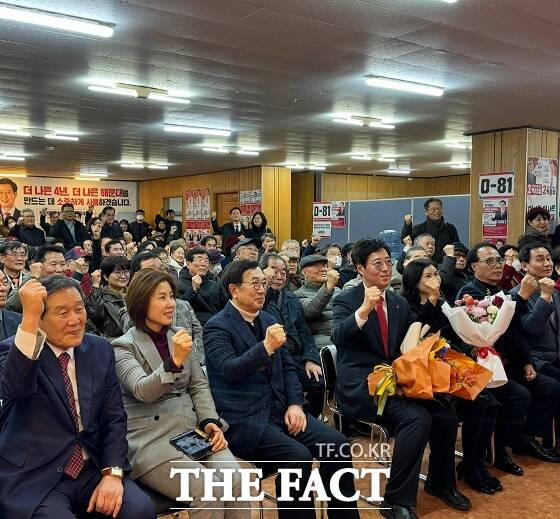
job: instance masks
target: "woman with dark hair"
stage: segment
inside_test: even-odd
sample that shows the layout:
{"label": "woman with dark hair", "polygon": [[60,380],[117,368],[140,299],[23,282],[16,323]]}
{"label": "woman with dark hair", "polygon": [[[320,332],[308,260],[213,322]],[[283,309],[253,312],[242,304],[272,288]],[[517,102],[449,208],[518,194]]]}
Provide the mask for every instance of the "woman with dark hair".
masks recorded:
{"label": "woman with dark hair", "polygon": [[91,292],[85,302],[89,320],[95,325],[102,335],[110,340],[120,336],[124,333],[123,322],[123,317],[126,312],[124,297],[130,278],[130,263],[125,256],[108,256],[100,263],[100,269],[95,271],[91,274],[92,286]]}
{"label": "woman with dark hair", "polygon": [[185,247],[178,241],[173,242],[175,243],[170,244],[169,251],[169,269],[171,274],[178,277],[180,272],[185,266]]}
{"label": "woman with dark hair", "polygon": [[[123,400],[128,419],[129,458],[132,466],[131,479],[138,479],[145,485],[175,500],[180,494],[180,477],[169,478],[170,468],[217,468],[213,477],[215,484],[222,481],[221,469],[239,469],[222,432],[228,427],[220,421],[207,381],[196,356],[192,354],[193,341],[187,330],[172,327],[176,303],[175,298],[176,286],[171,274],[150,268],[138,271],[131,282],[126,299],[130,317],[134,325],[126,334],[113,342],[116,360],[116,371],[122,388]],[[250,503],[239,501],[220,501],[219,485],[214,491],[215,501],[202,501],[205,478],[190,478],[190,494],[194,500],[190,506],[196,510],[193,516],[202,519],[226,518],[231,519],[250,519]],[[194,461],[168,443],[171,438],[197,428],[207,435],[213,452],[202,461]],[[237,471],[233,475],[233,498],[240,496],[240,478]]]}
{"label": "woman with dark hair", "polygon": [[[458,479],[462,479],[473,489],[486,494],[492,494],[503,489],[500,481],[488,472],[485,461],[487,448],[490,444],[496,420],[497,402],[488,390],[483,390],[474,401],[454,399],[459,415],[463,422],[462,431],[463,461],[457,466]],[[435,263],[420,258],[408,264],[404,270],[401,294],[407,299],[410,305],[412,320],[430,326],[430,333],[440,332],[452,347],[462,353],[467,353],[469,349],[454,332],[447,318],[442,312],[441,307],[445,301],[440,294],[441,280]]]}
{"label": "woman with dark hair", "polygon": [[533,207],[527,212],[526,219],[526,229],[525,233],[521,234],[518,241],[519,250],[528,243],[539,242],[550,246],[549,229],[549,225],[551,218],[551,214],[546,208],[540,207]]}
{"label": "woman with dark hair", "polygon": [[521,267],[521,263],[519,260],[519,248],[514,245],[508,244],[504,244],[498,251],[501,257],[505,260],[503,273],[501,281],[497,284],[506,292],[507,292],[519,284],[520,284],[524,276]]}
{"label": "woman with dark hair", "polygon": [[122,219],[119,221],[119,225],[123,232],[127,232],[129,231],[129,227],[130,225],[128,220],[126,219]]}
{"label": "woman with dark hair", "polygon": [[261,240],[263,235],[267,233],[273,233],[267,226],[267,219],[263,212],[257,210],[252,216],[251,220],[250,225],[245,234],[245,238],[255,238]]}

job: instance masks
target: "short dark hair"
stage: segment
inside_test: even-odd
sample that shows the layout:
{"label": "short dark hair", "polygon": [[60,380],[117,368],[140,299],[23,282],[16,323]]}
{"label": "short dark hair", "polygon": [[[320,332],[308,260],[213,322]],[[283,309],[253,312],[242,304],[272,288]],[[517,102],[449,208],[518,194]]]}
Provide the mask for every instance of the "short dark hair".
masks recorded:
{"label": "short dark hair", "polygon": [[0,178],[0,185],[3,184],[9,184],[14,193],[17,193],[18,187],[16,183],[10,179],[6,178]]}
{"label": "short dark hair", "polygon": [[499,251],[495,244],[488,242],[479,242],[470,249],[467,254],[467,268],[469,269],[471,268],[471,264],[477,262],[479,259],[478,255],[478,251],[483,248],[488,247],[492,248],[499,253]]}
{"label": "short dark hair", "polygon": [[142,269],[132,279],[127,290],[126,301],[128,313],[135,327],[147,333],[151,332],[146,324],[146,318],[148,311],[151,296],[161,282],[168,282],[175,297],[176,290],[176,284],[174,279],[169,273],[155,269]]}
{"label": "short dark hair", "polygon": [[7,241],[0,245],[0,254],[5,254],[12,251],[17,250],[22,248],[27,251],[27,245],[19,241],[15,240],[7,240]]}
{"label": "short dark hair", "polygon": [[105,215],[109,210],[114,210],[112,211],[116,212],[114,207],[110,206],[107,206],[103,207],[101,214]]}
{"label": "short dark hair", "polygon": [[352,253],[352,260],[355,266],[361,265],[365,267],[368,259],[371,254],[379,251],[382,249],[386,251],[389,256],[391,256],[390,250],[387,244],[383,240],[375,238],[370,238],[368,239],[362,239],[355,243]]}
{"label": "short dark hair", "polygon": [[172,213],[175,214],[175,211],[172,209],[167,209],[165,214],[168,215]]}
{"label": "short dark hair", "polygon": [[541,242],[533,242],[527,244],[523,246],[519,252],[519,260],[522,262],[530,262],[531,252],[535,249],[540,248],[544,248],[552,257],[553,253],[551,247]]}
{"label": "short dark hair", "polygon": [[118,244],[122,245],[121,241],[116,239],[111,239],[110,241],[106,242],[104,246],[105,252],[110,253],[110,250],[111,246]]}
{"label": "short dark hair", "polygon": [[317,250],[317,254],[324,255],[328,252],[328,250],[335,247],[339,249],[341,252],[342,254],[342,249],[337,243],[331,242],[332,243],[328,243],[322,247],[318,252]]}
{"label": "short dark hair", "polygon": [[157,243],[155,241],[151,240],[146,240],[145,242],[141,242],[138,246],[138,253],[141,253],[147,246],[151,245],[155,248],[157,247]]}
{"label": "short dark hair", "polygon": [[354,242],[349,242],[342,246],[341,252],[343,257],[346,257],[347,254],[352,252],[353,249],[355,244]]}
{"label": "short dark hair", "polygon": [[263,212],[261,211],[257,211],[252,215],[251,220],[251,225],[253,225],[253,221],[255,216],[259,214],[262,220],[262,224],[258,227],[265,229],[266,229],[267,225],[267,219]]}
{"label": "short dark hair", "polygon": [[138,253],[134,256],[130,264],[130,274],[131,278],[139,271],[142,269],[141,264],[144,261],[150,259],[157,259],[161,260],[158,255],[150,251],[143,251],[145,252]]}
{"label": "short dark hair", "polygon": [[276,240],[276,236],[275,234],[271,232],[266,232],[268,233],[263,233],[261,237],[261,241],[264,241],[265,238],[271,238]]}
{"label": "short dark hair", "polygon": [[271,259],[278,259],[282,261],[285,266],[285,262],[284,260],[278,253],[270,252],[271,253],[266,253],[262,255],[259,261],[259,265],[262,270],[263,270],[268,267],[269,261]]}
{"label": "short dark hair", "polygon": [[61,207],[61,211],[64,211],[65,206],[66,207],[70,207],[73,211],[74,209],[74,205],[70,203],[63,203]]}
{"label": "short dark hair", "polygon": [[249,260],[239,260],[229,263],[223,271],[222,276],[222,283],[224,288],[230,299],[232,298],[229,288],[230,285],[240,285],[243,280],[243,276],[245,272],[259,267],[259,263],[257,261]]}
{"label": "short dark hair", "polygon": [[52,253],[58,253],[64,256],[65,250],[63,247],[51,244],[47,244],[37,248],[33,257],[33,263],[43,263],[47,254]]}
{"label": "short dark hair", "polygon": [[100,268],[103,278],[104,279],[109,277],[111,273],[112,273],[119,268],[122,270],[130,270],[130,262],[126,257],[122,256],[108,256],[101,261]]}
{"label": "short dark hair", "polygon": [[64,240],[63,240],[60,238],[54,238],[50,244],[50,245],[54,245],[58,243],[62,244],[60,245],[64,250],[65,245]]}
{"label": "short dark hair", "polygon": [[547,209],[543,207],[533,207],[527,212],[526,217],[526,222],[528,223],[539,216],[541,216],[546,219],[550,221],[551,219],[551,215],[548,209]]}
{"label": "short dark hair", "polygon": [[145,214],[145,211],[142,209],[138,209],[137,208],[136,213],[140,213]]}
{"label": "short dark hair", "polygon": [[206,235],[201,239],[200,244],[201,246],[205,247],[207,243],[209,240],[213,240],[216,241],[216,238],[212,235]]}
{"label": "short dark hair", "polygon": [[169,248],[170,254],[173,253],[180,248],[182,248],[184,251],[185,249],[185,248],[183,244],[179,243],[172,243]]}
{"label": "short dark hair", "polygon": [[430,203],[436,202],[443,206],[443,203],[441,199],[433,197],[429,197],[424,203],[424,209],[427,210],[428,210]]}
{"label": "short dark hair", "polygon": [[235,206],[230,209],[229,214],[231,215],[234,210],[239,210],[237,211],[241,212],[241,209],[239,207]]}
{"label": "short dark hair", "polygon": [[431,265],[437,268],[437,264],[436,263],[426,259],[416,259],[408,264],[403,273],[401,295],[407,299],[411,303],[420,304],[420,294],[418,289],[418,285],[426,268]]}
{"label": "short dark hair", "polygon": [[190,262],[194,261],[194,257],[197,255],[205,255],[209,258],[208,252],[207,250],[201,247],[196,247],[186,252],[185,257],[185,261]]}
{"label": "short dark hair", "polygon": [[47,292],[47,299],[43,313],[41,317],[43,317],[47,310],[48,304],[48,297],[61,290],[69,289],[73,289],[77,290],[83,301],[84,299],[84,294],[78,281],[70,277],[56,274],[57,275],[48,276],[41,279],[41,283],[45,288]]}
{"label": "short dark hair", "polygon": [[505,257],[505,253],[509,250],[512,249],[516,251],[517,252],[519,252],[519,248],[517,246],[509,244],[504,244],[503,246],[499,247],[498,251],[500,255],[502,258]]}
{"label": "short dark hair", "polygon": [[501,203],[506,204],[508,203],[504,200],[500,200],[499,203],[499,204],[503,204]]}

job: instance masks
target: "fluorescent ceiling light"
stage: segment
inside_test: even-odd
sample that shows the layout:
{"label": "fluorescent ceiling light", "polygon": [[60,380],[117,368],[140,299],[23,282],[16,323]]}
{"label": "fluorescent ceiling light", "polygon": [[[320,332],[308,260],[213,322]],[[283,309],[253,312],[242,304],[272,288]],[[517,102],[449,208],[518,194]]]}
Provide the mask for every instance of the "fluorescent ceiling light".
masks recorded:
{"label": "fluorescent ceiling light", "polygon": [[369,123],[369,127],[375,128],[390,129],[394,129],[396,125],[380,122],[382,121],[373,121]]}
{"label": "fluorescent ceiling light", "polygon": [[172,96],[165,94],[152,92],[148,94],[148,99],[166,102],[181,104],[190,104],[191,101],[189,99]]}
{"label": "fluorescent ceiling light", "polygon": [[101,178],[92,176],[77,176],[76,175],[75,180],[88,181],[100,182]]}
{"label": "fluorescent ceiling light", "polygon": [[354,160],[368,161],[372,160],[372,157],[367,155],[352,155],[350,158]]}
{"label": "fluorescent ceiling light", "polygon": [[377,76],[366,76],[366,83],[371,86],[416,93],[424,94],[438,97],[443,95],[445,88],[402,80]]}
{"label": "fluorescent ceiling light", "polygon": [[2,19],[42,26],[70,32],[85,34],[107,38],[113,36],[113,27],[94,21],[76,17],[29,8],[4,4],[0,4],[0,18]]}
{"label": "fluorescent ceiling light", "polygon": [[257,156],[261,153],[260,152],[255,150],[251,150],[241,149],[236,152],[238,155]]}
{"label": "fluorescent ceiling light", "polygon": [[181,133],[188,134],[205,135],[222,136],[231,136],[231,130],[225,130],[208,128],[200,127],[180,126],[172,125],[164,125],[164,131],[169,132]]}
{"label": "fluorescent ceiling light", "polygon": [[122,168],[133,169],[141,169],[145,166],[143,164],[137,163],[129,163],[125,162],[120,164]]}
{"label": "fluorescent ceiling light", "polygon": [[73,142],[79,141],[79,138],[75,136],[65,135],[61,135],[54,133],[49,133],[44,135],[45,139],[57,140],[70,141],[75,141]]}
{"label": "fluorescent ceiling light", "polygon": [[9,178],[25,178],[28,176],[25,174],[15,174],[10,172],[8,173],[4,173],[0,172],[0,176],[1,175],[9,176]]}
{"label": "fluorescent ceiling light", "polygon": [[459,0],[440,0],[446,3],[451,4],[455,3]]}
{"label": "fluorescent ceiling light", "polygon": [[29,137],[32,135],[28,132],[16,129],[4,128],[0,128],[0,133],[1,135],[5,135],[21,137]]}
{"label": "fluorescent ceiling light", "polygon": [[138,94],[136,90],[125,88],[112,87],[93,85],[88,86],[89,90],[97,92],[119,95],[131,97],[138,97]]}
{"label": "fluorescent ceiling light", "polygon": [[468,163],[461,163],[457,164],[452,164],[451,167],[453,169],[466,169],[470,168],[471,165]]}
{"label": "fluorescent ceiling light", "polygon": [[470,149],[470,148],[469,144],[463,143],[449,143],[445,144],[446,147],[454,149],[460,149],[465,150]]}
{"label": "fluorescent ceiling light", "polygon": [[217,147],[202,147],[203,151],[210,152],[225,154],[229,154],[229,150],[223,148]]}
{"label": "fluorescent ceiling light", "polygon": [[108,177],[108,173],[82,172],[81,171],[80,176],[91,177]]}
{"label": "fluorescent ceiling light", "polygon": [[2,154],[1,156],[0,154],[0,160],[9,161],[25,161],[25,156],[15,155],[6,154]]}
{"label": "fluorescent ceiling light", "polygon": [[364,126],[365,124],[362,120],[351,118],[334,118],[333,121],[338,123],[351,125],[360,126]]}
{"label": "fluorescent ceiling light", "polygon": [[149,164],[148,167],[148,169],[155,170],[166,170],[168,169],[168,165],[160,164]]}
{"label": "fluorescent ceiling light", "polygon": [[411,169],[407,168],[389,168],[387,171],[392,174],[400,174],[407,175],[411,173]]}
{"label": "fluorescent ceiling light", "polygon": [[318,171],[324,171],[326,170],[326,166],[315,165],[311,165],[310,168],[311,170]]}
{"label": "fluorescent ceiling light", "polygon": [[382,162],[394,162],[396,159],[396,157],[390,156],[383,156],[379,157],[375,160]]}

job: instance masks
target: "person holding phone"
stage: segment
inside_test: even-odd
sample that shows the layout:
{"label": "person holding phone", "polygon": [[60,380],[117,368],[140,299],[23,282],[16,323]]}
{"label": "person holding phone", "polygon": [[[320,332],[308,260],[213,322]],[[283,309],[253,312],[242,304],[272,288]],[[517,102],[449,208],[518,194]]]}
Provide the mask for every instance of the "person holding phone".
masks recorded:
{"label": "person holding phone", "polygon": [[[112,343],[115,351],[117,376],[122,388],[124,405],[128,416],[128,453],[132,466],[131,477],[173,500],[180,495],[180,477],[170,478],[170,470],[174,465],[179,468],[204,468],[205,463],[216,469],[234,469],[239,467],[230,451],[223,432],[228,427],[218,417],[208,383],[196,355],[192,355],[193,339],[187,330],[171,327],[176,306],[175,296],[176,288],[174,279],[168,272],[149,268],[140,271],[134,276],[129,286],[126,298],[129,315],[134,325],[127,333]],[[220,501],[220,489],[214,492],[215,501],[201,501],[204,491],[204,478],[190,477],[190,494],[194,499],[191,505],[198,519],[250,519],[250,504],[240,501]],[[206,433],[213,452],[205,461],[186,463],[191,459],[171,446],[170,439],[197,428]],[[240,496],[240,481],[237,471],[233,476],[233,497]],[[222,476],[218,470],[214,474],[215,482]]]}

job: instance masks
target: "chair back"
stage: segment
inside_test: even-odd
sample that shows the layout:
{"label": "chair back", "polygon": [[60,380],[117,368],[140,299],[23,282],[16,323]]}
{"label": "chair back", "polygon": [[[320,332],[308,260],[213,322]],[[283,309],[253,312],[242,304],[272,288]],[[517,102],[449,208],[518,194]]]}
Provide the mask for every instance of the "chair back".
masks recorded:
{"label": "chair back", "polygon": [[337,360],[337,351],[336,346],[332,345],[324,346],[320,351],[320,357],[323,374],[325,385],[325,389],[327,397],[329,400],[333,398],[336,384],[337,372],[336,362]]}

